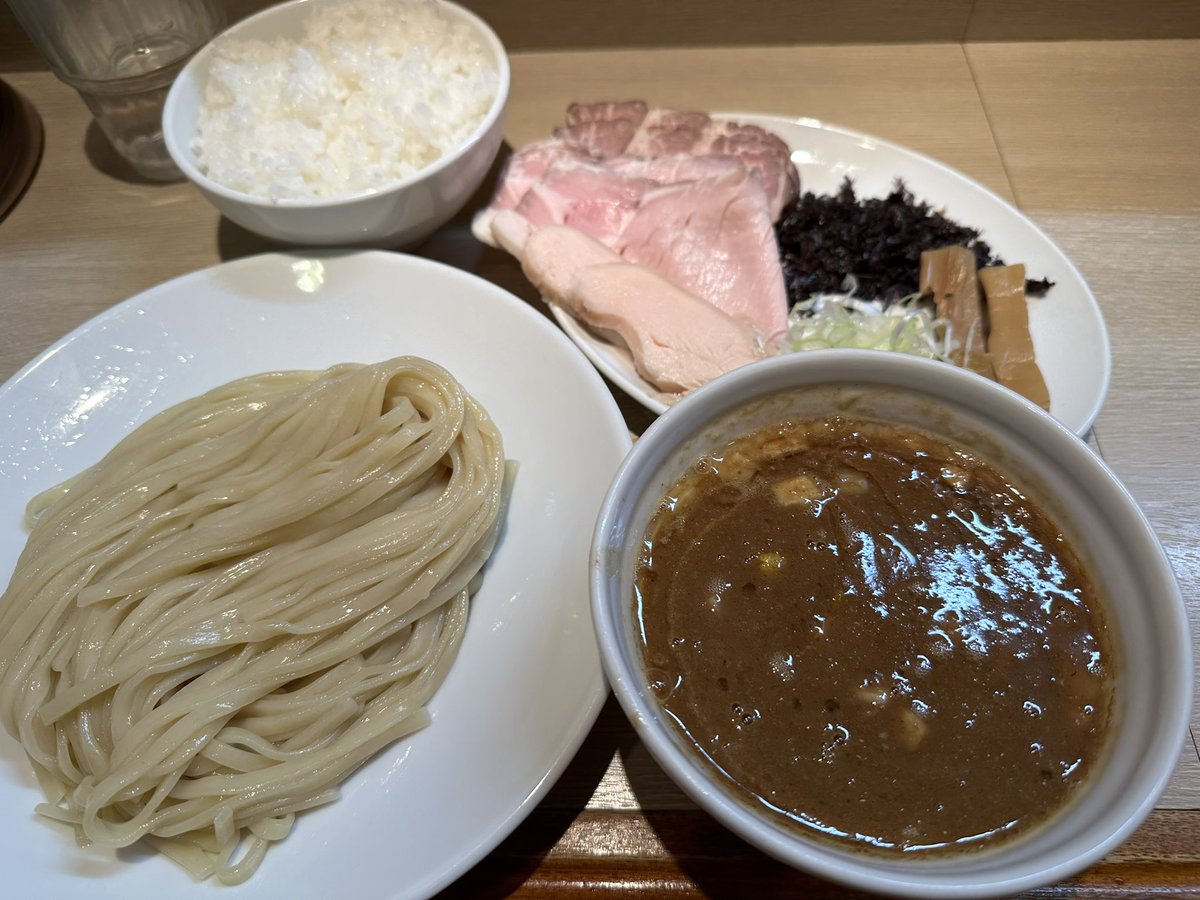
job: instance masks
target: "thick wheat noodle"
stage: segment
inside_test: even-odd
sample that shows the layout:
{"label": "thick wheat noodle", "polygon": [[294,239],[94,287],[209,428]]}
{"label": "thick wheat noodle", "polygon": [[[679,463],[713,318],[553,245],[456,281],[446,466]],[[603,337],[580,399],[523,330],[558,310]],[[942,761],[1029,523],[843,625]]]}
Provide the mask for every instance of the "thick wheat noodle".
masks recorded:
{"label": "thick wheat noodle", "polygon": [[133,432],[96,465],[29,503],[31,533],[0,605],[0,722],[21,741],[48,798],[38,811],[72,825],[80,842],[121,848],[143,838],[202,877],[238,883],[253,874],[270,843],[286,836],[296,812],[335,800],[339,783],[379,749],[426,724],[425,703],[443,680],[465,628],[469,592],[495,542],[504,468],[501,438],[486,413],[447,372],[422,359],[402,358],[371,366],[341,365],[324,372],[275,372],[238,380],[159,414]]}

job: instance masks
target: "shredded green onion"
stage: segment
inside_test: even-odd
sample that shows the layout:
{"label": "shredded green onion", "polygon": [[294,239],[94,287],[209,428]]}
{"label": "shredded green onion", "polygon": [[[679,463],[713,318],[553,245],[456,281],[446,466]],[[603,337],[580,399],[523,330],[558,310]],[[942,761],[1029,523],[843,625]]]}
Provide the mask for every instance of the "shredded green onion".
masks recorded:
{"label": "shredded green onion", "polygon": [[893,351],[947,361],[948,322],[935,317],[927,302],[916,293],[884,308],[881,301],[869,301],[846,294],[821,294],[795,304],[789,316],[789,332],[794,350],[841,348],[871,349]]}

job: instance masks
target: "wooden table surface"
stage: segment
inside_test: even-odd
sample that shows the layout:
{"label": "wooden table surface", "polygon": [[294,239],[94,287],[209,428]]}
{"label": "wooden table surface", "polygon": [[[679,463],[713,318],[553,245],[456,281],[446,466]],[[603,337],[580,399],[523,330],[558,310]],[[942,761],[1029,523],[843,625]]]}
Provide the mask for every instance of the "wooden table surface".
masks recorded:
{"label": "wooden table surface", "polygon": [[[1194,463],[1200,423],[1200,359],[1195,342],[1200,322],[1200,40],[944,44],[514,53],[514,81],[506,134],[513,145],[544,135],[574,99],[640,97],[663,105],[812,116],[877,134],[939,158],[1019,205],[1048,231],[1080,268],[1098,297],[1111,335],[1114,367],[1110,392],[1091,439],[1152,519],[1176,568],[1194,622],[1200,605],[1200,468]],[[39,109],[46,128],[45,155],[33,186],[0,226],[0,380],[6,379],[44,348],[83,321],[147,287],[192,270],[273,248],[218,216],[190,185],[142,183],[111,154],[77,96],[46,73],[29,71],[3,76]],[[447,892],[447,896],[621,896],[843,896],[843,891],[767,860],[700,812],[664,777],[611,701],[563,778],[508,840]],[[1035,896],[1200,894],[1200,772],[1195,715],[1176,775],[1150,820],[1121,848],[1085,874]],[[417,252],[473,270],[534,303],[537,299],[509,258],[473,242],[461,216]],[[630,428],[640,432],[650,416],[623,400]]]}

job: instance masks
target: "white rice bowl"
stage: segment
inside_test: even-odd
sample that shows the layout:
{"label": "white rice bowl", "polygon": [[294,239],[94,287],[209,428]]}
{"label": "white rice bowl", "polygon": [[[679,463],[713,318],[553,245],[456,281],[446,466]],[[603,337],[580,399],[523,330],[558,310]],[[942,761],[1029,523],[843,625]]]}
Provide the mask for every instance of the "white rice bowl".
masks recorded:
{"label": "white rice bowl", "polygon": [[498,91],[499,76],[478,36],[460,19],[446,15],[435,0],[354,0],[320,6],[305,23],[303,39],[262,39],[230,37],[216,40],[191,149],[201,173],[227,188],[267,200],[318,199],[350,196],[384,188],[425,168],[467,139],[489,112]]}

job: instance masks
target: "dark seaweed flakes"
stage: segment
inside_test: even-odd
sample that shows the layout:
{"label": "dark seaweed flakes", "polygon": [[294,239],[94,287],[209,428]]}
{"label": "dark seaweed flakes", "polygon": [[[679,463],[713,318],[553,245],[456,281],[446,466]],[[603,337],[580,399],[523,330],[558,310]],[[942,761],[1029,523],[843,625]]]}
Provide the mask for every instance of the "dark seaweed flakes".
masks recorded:
{"label": "dark seaweed flakes", "polygon": [[[818,195],[807,191],[785,210],[776,227],[790,305],[818,293],[843,293],[846,276],[851,273],[857,281],[855,296],[882,300],[886,306],[917,291],[920,252],[958,243],[974,250],[978,267],[1005,264],[979,236],[980,232],[948,219],[925,202],[918,202],[899,178],[887,197],[858,199],[848,176],[834,195]],[[1026,281],[1027,295],[1043,295],[1054,283],[1040,278]]]}

